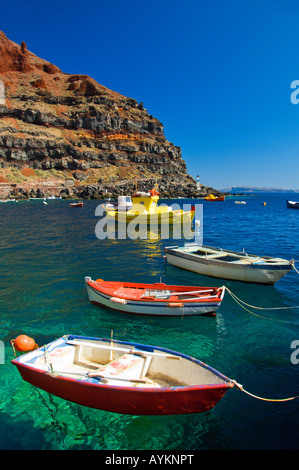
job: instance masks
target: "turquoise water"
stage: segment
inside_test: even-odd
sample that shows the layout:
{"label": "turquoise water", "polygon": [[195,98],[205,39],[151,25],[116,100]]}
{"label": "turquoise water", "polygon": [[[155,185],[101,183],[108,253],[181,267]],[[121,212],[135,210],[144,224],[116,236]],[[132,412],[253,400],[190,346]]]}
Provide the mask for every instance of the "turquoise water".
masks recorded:
{"label": "turquoise water", "polygon": [[[1,365],[1,387],[0,420],[1,449],[40,450],[184,450],[193,451],[205,449],[298,449],[298,400],[283,402],[262,401],[234,388],[210,411],[202,414],[171,416],[130,416],[89,409],[63,400],[38,389],[23,381],[17,370],[10,362],[14,358],[10,342],[20,334],[26,334],[34,338],[37,344],[42,345],[65,334],[73,334],[109,337],[112,329],[115,339],[158,345],[194,356],[242,384],[245,390],[259,397],[277,399],[299,395],[298,365],[291,362],[291,343],[299,338],[299,309],[279,310],[244,310],[226,293],[216,317],[189,317],[171,319],[132,316],[108,311],[89,304],[83,277],[140,282],[160,282],[189,285],[226,285],[235,294],[250,305],[265,307],[280,307],[299,306],[299,275],[293,270],[274,286],[262,286],[205,277],[181,270],[165,263],[162,247],[175,244],[183,244],[182,240],[149,239],[145,240],[99,240],[95,235],[97,201],[85,201],[84,208],[70,208],[67,201],[49,201],[46,206],[40,201],[24,202],[0,204],[0,236],[1,315],[0,338],[5,346],[5,362]],[[247,205],[234,204],[234,198],[229,198],[224,202],[211,202],[180,200],[162,202],[203,204],[204,244],[261,254],[275,255],[299,260],[298,236],[299,230],[299,210],[287,209],[284,194],[265,194],[246,197]]]}

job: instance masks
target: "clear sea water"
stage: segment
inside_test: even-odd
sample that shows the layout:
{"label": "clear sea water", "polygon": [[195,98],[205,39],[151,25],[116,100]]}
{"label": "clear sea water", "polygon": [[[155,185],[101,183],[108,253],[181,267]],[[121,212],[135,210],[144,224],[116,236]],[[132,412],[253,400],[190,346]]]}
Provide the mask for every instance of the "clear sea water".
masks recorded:
{"label": "clear sea water", "polygon": [[[222,400],[210,411],[202,414],[169,416],[130,416],[89,409],[63,400],[38,389],[23,381],[17,370],[10,362],[14,357],[10,341],[20,334],[26,334],[34,338],[37,344],[43,345],[67,333],[109,337],[112,329],[115,339],[158,345],[194,356],[240,383],[250,393],[269,400],[299,396],[299,364],[291,362],[291,343],[299,339],[299,309],[266,310],[242,309],[227,292],[216,317],[155,318],[132,316],[104,310],[89,303],[83,277],[140,282],[164,282],[168,284],[197,285],[226,285],[235,294],[250,305],[262,307],[299,307],[299,275],[293,270],[273,286],[263,286],[210,278],[181,270],[165,263],[163,248],[168,245],[183,244],[183,240],[148,239],[144,240],[99,240],[95,235],[97,201],[85,201],[84,208],[70,208],[68,201],[48,201],[47,206],[40,201],[0,204],[0,237],[1,315],[0,338],[5,347],[5,361],[1,364],[0,445],[1,450],[151,450],[176,451],[219,450],[298,449],[299,436],[298,425],[298,399],[284,402],[266,401],[254,398],[235,388],[228,391]],[[287,209],[285,199],[294,199],[295,195],[273,194],[242,197],[246,205],[234,204],[235,198],[227,198],[225,202],[182,200],[162,201],[168,203],[203,203],[203,244],[260,254],[272,255],[299,260],[299,210]]]}

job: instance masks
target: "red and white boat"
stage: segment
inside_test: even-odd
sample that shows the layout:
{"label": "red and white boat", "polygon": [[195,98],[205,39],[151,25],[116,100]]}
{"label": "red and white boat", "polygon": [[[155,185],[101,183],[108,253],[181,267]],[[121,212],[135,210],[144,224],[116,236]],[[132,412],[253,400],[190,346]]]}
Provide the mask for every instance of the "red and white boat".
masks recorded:
{"label": "red and white boat", "polygon": [[214,407],[228,389],[234,387],[234,382],[206,364],[190,356],[159,347],[101,338],[66,335],[46,345],[16,358],[12,362],[18,369],[23,379],[38,388],[59,397],[78,404],[96,409],[125,414],[138,415],[166,415],[196,413],[204,412]]}
{"label": "red and white boat", "polygon": [[70,202],[69,206],[74,207],[83,207],[83,205],[84,205],[82,201],[77,202],[71,203]]}
{"label": "red and white boat", "polygon": [[89,298],[92,303],[114,310],[132,314],[159,316],[176,316],[214,314],[220,306],[225,292],[225,287],[204,287],[167,285],[163,283],[157,283],[153,284],[105,281],[101,279],[93,280],[89,277],[85,277],[85,281]]}

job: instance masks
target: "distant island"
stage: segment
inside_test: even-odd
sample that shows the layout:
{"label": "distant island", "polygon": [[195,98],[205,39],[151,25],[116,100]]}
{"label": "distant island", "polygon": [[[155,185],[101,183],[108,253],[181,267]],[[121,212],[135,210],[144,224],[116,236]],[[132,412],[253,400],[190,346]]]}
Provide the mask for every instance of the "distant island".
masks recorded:
{"label": "distant island", "polygon": [[232,187],[223,189],[219,189],[219,191],[227,193],[252,193],[271,192],[294,193],[298,193],[299,189],[294,190],[294,189],[281,188],[265,187],[244,186],[236,186]]}

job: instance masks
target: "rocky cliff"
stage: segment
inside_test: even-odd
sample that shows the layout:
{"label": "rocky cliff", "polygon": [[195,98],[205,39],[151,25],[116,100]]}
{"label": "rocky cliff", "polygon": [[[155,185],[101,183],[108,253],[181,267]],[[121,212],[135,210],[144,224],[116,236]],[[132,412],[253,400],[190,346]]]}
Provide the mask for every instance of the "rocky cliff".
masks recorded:
{"label": "rocky cliff", "polygon": [[186,165],[182,158],[180,147],[176,146],[165,139],[163,124],[148,113],[141,103],[108,89],[86,75],[72,75],[62,72],[59,68],[29,52],[25,43],[18,45],[9,40],[4,33],[0,31],[0,80],[4,86],[0,87],[0,193],[8,195],[21,195],[25,197],[39,193],[56,194],[62,192],[67,196],[99,198],[108,194],[116,195],[131,187],[137,178],[139,189],[144,189],[144,181],[151,185],[157,181],[162,196],[196,196],[196,182],[187,173]]}

